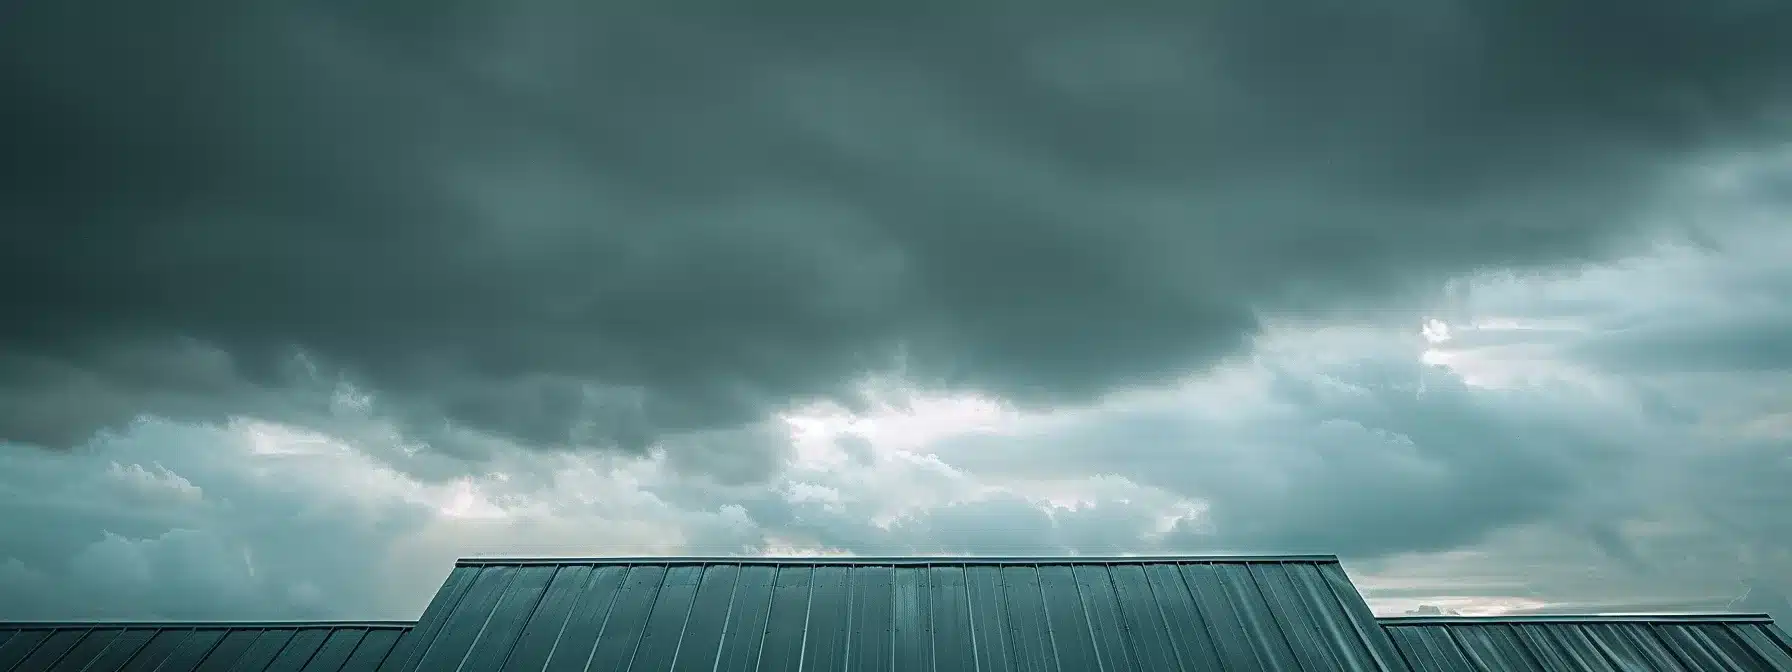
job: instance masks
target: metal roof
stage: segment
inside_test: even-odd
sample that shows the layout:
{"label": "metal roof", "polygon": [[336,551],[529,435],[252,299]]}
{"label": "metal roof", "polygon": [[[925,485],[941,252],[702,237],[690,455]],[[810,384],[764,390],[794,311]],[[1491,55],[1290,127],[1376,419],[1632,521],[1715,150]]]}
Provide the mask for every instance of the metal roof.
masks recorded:
{"label": "metal roof", "polygon": [[1637,614],[1600,616],[1445,617],[1394,617],[1380,620],[1407,661],[1417,672],[1473,670],[1531,670],[1559,672],[1623,670],[1698,671],[1738,670],[1792,672],[1792,640],[1764,614]]}
{"label": "metal roof", "polygon": [[1291,557],[947,558],[780,558],[473,559],[459,562],[410,635],[380,670],[751,670],[1176,670],[1403,670],[1407,668],[1332,555]]}
{"label": "metal roof", "polygon": [[694,565],[723,564],[748,565],[790,565],[809,566],[844,565],[923,566],[941,564],[967,566],[990,565],[1178,563],[1185,562],[1213,563],[1222,562],[1255,563],[1291,562],[1296,563],[1338,563],[1338,556],[1330,554],[1300,554],[1296,555],[1194,555],[1048,556],[828,556],[806,557],[752,556],[630,556],[554,557],[504,556],[460,558],[456,566],[510,565],[625,564]]}
{"label": "metal roof", "polygon": [[218,670],[311,672],[376,669],[412,624],[408,622],[276,621],[272,622],[95,622],[0,622],[0,671],[29,672],[70,670],[92,672],[171,670]]}

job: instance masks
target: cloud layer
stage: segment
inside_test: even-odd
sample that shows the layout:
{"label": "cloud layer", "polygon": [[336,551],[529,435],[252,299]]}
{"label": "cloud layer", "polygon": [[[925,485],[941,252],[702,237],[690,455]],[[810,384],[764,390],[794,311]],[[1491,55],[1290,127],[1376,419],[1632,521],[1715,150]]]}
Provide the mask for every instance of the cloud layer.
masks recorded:
{"label": "cloud layer", "polygon": [[280,9],[202,0],[149,9],[118,3],[19,7],[0,28],[0,81],[9,89],[0,209],[10,222],[0,253],[0,301],[27,316],[0,326],[0,396],[0,438],[65,448],[144,413],[206,420],[243,412],[300,421],[317,405],[293,394],[299,352],[326,378],[349,377],[424,433],[466,428],[540,446],[607,445],[638,452],[670,432],[742,426],[808,399],[848,400],[865,374],[896,372],[928,386],[981,391],[1031,405],[1085,401],[1117,388],[1165,382],[1244,348],[1267,314],[1407,308],[1451,275],[1482,267],[1529,267],[1605,254],[1634,235],[1683,163],[1784,131],[1792,11],[1773,3],[1463,1],[1441,5],[1217,2],[1188,5],[1066,3],[1026,14],[923,3],[869,13],[807,6],[642,14],[621,6],[571,2],[311,4]]}
{"label": "cloud layer", "polygon": [[[984,398],[937,395],[896,383],[868,385],[863,409],[814,404],[752,429],[687,433],[645,457],[555,453],[499,442],[480,463],[407,445],[398,424],[369,415],[352,441],[250,420],[211,428],[152,421],[73,453],[8,450],[0,486],[11,503],[0,536],[0,617],[413,617],[456,556],[483,554],[793,553],[1337,552],[1384,614],[1427,608],[1464,612],[1766,609],[1784,617],[1792,550],[1784,516],[1792,430],[1784,373],[1677,370],[1580,354],[1663,331],[1686,331],[1675,301],[1630,289],[1671,283],[1688,295],[1753,294],[1792,284],[1771,257],[1730,250],[1743,241],[1769,248],[1786,240],[1742,219],[1707,249],[1677,246],[1621,264],[1554,278],[1481,278],[1461,293],[1452,328],[1330,327],[1273,327],[1244,355],[1171,387],[1113,396],[1099,404],[1037,411]],[[744,478],[682,461],[757,446],[780,456],[773,471]],[[1552,309],[1520,313],[1530,293],[1587,298],[1579,325],[1548,327]],[[348,402],[337,410],[346,416],[378,406]],[[1712,337],[1733,325],[1713,319]]]}

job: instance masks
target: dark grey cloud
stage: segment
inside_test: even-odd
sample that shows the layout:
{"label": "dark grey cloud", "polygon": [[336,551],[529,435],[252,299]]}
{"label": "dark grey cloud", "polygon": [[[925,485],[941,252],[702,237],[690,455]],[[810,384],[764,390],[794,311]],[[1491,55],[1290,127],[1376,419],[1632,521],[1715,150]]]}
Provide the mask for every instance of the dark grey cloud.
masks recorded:
{"label": "dark grey cloud", "polygon": [[762,423],[737,429],[682,434],[669,437],[661,441],[659,447],[669,466],[678,473],[703,477],[714,483],[725,486],[736,486],[763,482],[775,475],[777,469],[783,466],[790,451],[790,441],[787,430],[772,424]]}
{"label": "dark grey cloud", "polygon": [[[849,396],[863,372],[894,369],[928,385],[979,389],[1028,403],[1085,399],[1120,386],[1159,382],[1243,347],[1265,312],[1395,305],[1465,269],[1549,264],[1601,254],[1625,240],[1657,186],[1687,160],[1783,133],[1792,53],[1792,11],[1782,3],[1554,1],[1059,3],[1046,7],[917,3],[874,10],[808,5],[655,8],[557,1],[250,4],[195,0],[150,5],[92,0],[11,7],[1,23],[0,227],[0,397],[36,401],[0,405],[0,438],[65,447],[143,413],[205,419],[235,412],[290,418],[311,412],[282,401],[296,352],[317,368],[310,378],[354,380],[422,433],[472,430],[544,445],[647,446],[668,432],[745,426],[795,399]],[[189,346],[216,353],[202,372],[178,364]]]}

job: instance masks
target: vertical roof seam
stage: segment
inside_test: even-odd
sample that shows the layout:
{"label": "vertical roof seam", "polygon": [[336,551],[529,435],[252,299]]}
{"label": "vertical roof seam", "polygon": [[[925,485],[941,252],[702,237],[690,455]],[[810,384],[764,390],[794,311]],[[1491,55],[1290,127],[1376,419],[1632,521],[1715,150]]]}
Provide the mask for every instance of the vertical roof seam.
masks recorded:
{"label": "vertical roof seam", "polygon": [[713,658],[711,672],[718,672],[722,656],[731,640],[729,627],[742,578],[745,572],[745,567],[737,564],[735,579],[731,585],[728,605],[725,610],[722,620],[722,633],[717,642],[715,654]]}
{"label": "vertical roof seam", "polygon": [[1006,634],[1006,639],[1009,648],[1008,653],[1005,657],[1010,667],[1015,667],[1015,658],[1022,653],[1021,637],[1013,611],[1013,600],[1008,598],[1007,572],[1001,571],[1007,567],[996,567],[994,573],[997,578],[998,603],[1001,607]]}
{"label": "vertical roof seam", "polygon": [[20,657],[19,662],[9,667],[9,671],[20,665],[46,643],[49,639],[51,634],[55,632],[54,630],[48,630],[43,639],[33,643],[23,656]]}
{"label": "vertical roof seam", "polygon": [[555,567],[544,583],[539,594],[532,599],[528,610],[524,613],[527,617],[523,618],[516,632],[505,645],[506,650],[504,655],[496,665],[496,669],[503,669],[509,662],[516,652],[516,644],[525,633],[530,622],[549,593],[555,580],[566,567]]}
{"label": "vertical roof seam", "polygon": [[[1773,665],[1773,661],[1767,659],[1765,655],[1747,642],[1734,631],[1728,628],[1720,629],[1723,637],[1728,639],[1744,652],[1750,661],[1762,666],[1762,669],[1770,669]],[[1718,637],[1709,633],[1704,634],[1714,640]]]}
{"label": "vertical roof seam", "polygon": [[1165,641],[1179,669],[1188,669],[1188,664],[1183,659],[1180,647],[1176,645],[1176,633],[1172,632],[1168,618],[1163,606],[1164,600],[1157,595],[1156,588],[1148,572],[1141,566],[1140,571],[1146,591],[1151,597],[1151,602],[1158,615],[1161,626],[1160,630],[1166,637]]}
{"label": "vertical roof seam", "polygon": [[335,633],[337,629],[326,629],[323,640],[306,656],[304,661],[300,663],[296,669],[301,671],[314,660]]}
{"label": "vertical roof seam", "polygon": [[629,653],[628,660],[622,669],[632,668],[634,661],[638,656],[642,644],[650,633],[646,627],[659,607],[658,600],[666,584],[670,579],[672,573],[668,567],[662,574],[660,581],[651,595],[647,612],[642,617],[641,622],[642,626],[640,634],[636,636],[634,644]]}
{"label": "vertical roof seam", "polygon": [[[1421,665],[1420,662],[1413,659],[1417,652],[1409,652],[1405,646],[1399,646],[1397,642],[1395,648],[1396,655],[1400,656],[1405,664],[1410,668],[1414,670],[1422,670],[1426,667]],[[1540,666],[1540,669],[1548,669]],[[1390,634],[1390,639],[1394,638]]]}
{"label": "vertical roof seam", "polygon": [[1061,656],[1057,644],[1057,639],[1055,635],[1055,627],[1052,622],[1050,604],[1044,590],[1044,577],[1038,564],[1030,567],[1034,575],[1035,585],[1041,601],[1041,608],[1045,618],[1046,632],[1046,637],[1051,649],[1054,665],[1058,670],[1062,670]]}
{"label": "vertical roof seam", "polygon": [[[899,574],[896,566],[890,566],[890,589],[888,617],[888,636],[887,640],[890,668],[893,672],[897,671],[897,639],[896,634]],[[918,611],[918,596],[916,606]]]}
{"label": "vertical roof seam", "polygon": [[[84,640],[92,634],[96,628],[89,627],[83,630],[81,636],[71,643],[69,647],[55,657],[46,669],[54,670],[57,664],[67,657]],[[14,667],[24,664],[24,659]]]}
{"label": "vertical roof seam", "polygon": [[850,665],[853,645],[856,639],[854,630],[856,593],[854,578],[854,571],[860,567],[846,566],[844,574],[844,590],[846,594],[846,623],[843,631],[845,642],[841,654],[841,661],[843,665]]}
{"label": "vertical roof seam", "polygon": [[972,653],[973,671],[978,672],[982,671],[981,665],[982,659],[977,633],[976,605],[970,591],[970,572],[968,566],[961,566],[963,577],[962,583],[965,599],[968,629],[972,646]]}
{"label": "vertical roof seam", "polygon": [[[155,638],[160,636],[164,631],[170,628],[152,628],[149,636],[145,641],[143,645],[138,647],[130,656],[120,663],[120,669],[127,667],[141,655],[154,642]],[[155,672],[160,666],[159,661],[154,668],[151,668],[151,672]]]}
{"label": "vertical roof seam", "polygon": [[[593,638],[586,657],[585,668],[589,669],[598,647],[607,629],[610,619],[628,581],[638,567],[634,565],[624,565],[615,590],[611,594],[605,605],[604,615]],[[594,569],[590,580],[594,582],[599,573]]]}
{"label": "vertical roof seam", "polygon": [[[1315,640],[1320,654],[1333,669],[1344,669],[1351,657],[1347,651],[1342,650],[1356,643],[1339,641],[1336,646],[1327,645],[1328,636],[1322,623],[1325,619],[1322,607],[1314,602],[1311,593],[1301,590],[1295,569],[1284,567],[1277,567],[1279,577],[1288,590],[1293,591],[1285,597],[1292,601],[1295,608],[1307,621],[1304,635]],[[1281,590],[1283,586],[1277,585],[1275,590]],[[1299,634],[1299,628],[1294,630]]]}
{"label": "vertical roof seam", "polygon": [[768,595],[759,636],[759,644],[755,656],[754,669],[757,670],[761,665],[765,648],[765,644],[770,632],[772,610],[776,600],[776,590],[778,583],[778,579],[782,574],[784,568],[776,568],[772,573],[771,581],[767,588]]}
{"label": "vertical roof seam", "polygon": [[[198,633],[198,629],[192,629],[180,628],[185,632],[173,644],[168,653],[156,665],[151,672],[159,672],[165,667],[167,662],[179,648],[183,644],[189,639]],[[156,636],[161,635],[159,630]],[[258,629],[258,633],[262,631]]]}
{"label": "vertical roof seam", "polygon": [[1096,662],[1098,672],[1106,672],[1107,668],[1102,651],[1103,647],[1095,632],[1094,616],[1090,611],[1081,587],[1081,582],[1072,569],[1070,573],[1071,584],[1077,593],[1077,602],[1078,608],[1082,613],[1085,626],[1090,638],[1091,646]]}
{"label": "vertical roof seam", "polygon": [[798,667],[799,672],[803,669],[806,657],[807,648],[806,644],[810,630],[809,626],[812,616],[815,587],[815,565],[808,568],[809,573],[808,590],[805,603],[803,634],[799,643]]}
{"label": "vertical roof seam", "polygon": [[1374,631],[1366,631],[1356,614],[1351,614],[1350,604],[1346,603],[1346,597],[1340,594],[1337,586],[1331,577],[1326,575],[1325,571],[1321,568],[1320,575],[1335,603],[1346,616],[1357,636],[1363,642],[1371,657],[1382,670],[1389,672],[1406,669],[1403,658],[1397,660],[1402,664],[1397,666],[1391,665],[1391,661],[1385,658],[1383,651],[1375,645],[1374,636],[1387,636],[1378,623],[1372,623]]}
{"label": "vertical roof seam", "polygon": [[468,658],[476,650],[498,609],[515,585],[518,577],[524,572],[520,569],[511,572],[503,578],[504,583],[497,597],[492,603],[492,607],[481,621],[479,629],[473,636],[468,645],[467,650],[456,664],[454,669],[458,671],[464,667]]}
{"label": "vertical roof seam", "polygon": [[[552,663],[559,651],[561,642],[564,637],[566,629],[579,609],[585,602],[585,598],[590,597],[600,573],[594,566],[586,575],[581,583],[580,591],[573,599],[565,615],[560,620],[560,626],[556,628],[554,640],[548,647],[548,652],[544,660],[544,666]],[[606,602],[604,615],[606,619],[615,595],[612,592],[610,602]],[[621,570],[625,578],[628,571],[628,567],[623,567]],[[600,620],[599,625],[600,633],[603,624]]]}
{"label": "vertical roof seam", "polygon": [[117,645],[120,640],[124,638],[125,630],[121,630],[119,634],[110,641],[96,653],[87,665],[83,666],[82,672],[84,672],[88,669],[92,668],[93,664],[104,657],[113,647]]}
{"label": "vertical roof seam", "polygon": [[[256,627],[247,631],[250,632],[247,644],[237,651],[234,656],[229,658],[229,670],[235,670],[240,662],[261,638],[268,632],[269,628]],[[217,652],[217,648],[231,633],[226,633],[209,645],[206,654],[201,658],[202,662]],[[168,661],[173,659],[181,647],[177,646],[171,650],[154,669],[159,672],[168,666]],[[200,631],[195,629],[188,635],[186,639],[197,637]]]}
{"label": "vertical roof seam", "polygon": [[1661,636],[1657,628],[1649,627],[1640,628],[1641,632],[1640,637],[1646,637],[1652,640],[1670,656],[1676,663],[1689,670],[1693,670],[1698,667],[1682,652],[1678,648]]}
{"label": "vertical roof seam", "polygon": [[[1538,669],[1548,669],[1541,655],[1526,646],[1519,646],[1518,651]],[[1509,628],[1514,641],[1522,645],[1525,641],[1516,628]],[[1672,653],[1670,648],[1670,655],[1678,655]]]}
{"label": "vertical roof seam", "polygon": [[[1243,566],[1243,575],[1249,586],[1241,586],[1247,597],[1253,594],[1268,607],[1271,622],[1275,624],[1280,632],[1282,643],[1293,657],[1297,665],[1301,664],[1304,657],[1301,652],[1287,636],[1296,630],[1295,624],[1284,613],[1284,606],[1299,608],[1300,604],[1290,605],[1282,605],[1271,590],[1267,590],[1257,575],[1256,568],[1248,564]],[[1270,669],[1276,667],[1273,660],[1265,660],[1274,656],[1268,651],[1258,652],[1259,662]]]}
{"label": "vertical roof seam", "polygon": [[1764,635],[1777,644],[1788,656],[1792,656],[1792,637],[1788,637],[1787,633],[1776,624],[1770,622],[1760,627]]}
{"label": "vertical roof seam", "polygon": [[691,616],[695,609],[696,603],[696,596],[702,586],[703,579],[707,577],[710,572],[721,565],[704,566],[700,572],[696,583],[692,590],[692,599],[685,609],[685,613],[681,623],[677,641],[675,641],[673,654],[671,659],[668,663],[668,668],[675,668],[679,657],[681,655]]}
{"label": "vertical roof seam", "polygon": [[[1221,643],[1221,638],[1216,629],[1215,615],[1207,613],[1204,607],[1200,589],[1197,585],[1190,583],[1188,576],[1189,570],[1179,566],[1175,573],[1184,590],[1189,597],[1192,609],[1197,617],[1201,622],[1202,630],[1217,658],[1224,659],[1224,649]],[[1228,600],[1228,596],[1220,595],[1222,601]]]}
{"label": "vertical roof seam", "polygon": [[[211,658],[211,655],[224,645],[224,638],[228,638],[230,631],[224,631],[224,634],[219,634],[219,640],[211,643],[210,647],[206,647],[206,654],[198,657],[203,661],[207,658]],[[306,663],[310,663],[310,658],[305,658]],[[196,628],[193,634],[199,634]],[[321,642],[318,646],[321,647]]]}
{"label": "vertical roof seam", "polygon": [[1119,605],[1119,589],[1118,584],[1112,572],[1112,566],[1103,564],[1097,567],[1108,584],[1108,589],[1115,599],[1115,608],[1117,619],[1122,629],[1122,641],[1128,652],[1130,659],[1136,663],[1143,664],[1143,658],[1135,644],[1132,629],[1133,625],[1128,610]]}
{"label": "vertical roof seam", "polygon": [[[280,654],[286,651],[291,646],[294,639],[296,639],[298,632],[296,631],[287,635],[280,645],[268,659],[267,665],[263,665],[263,670],[279,658]],[[222,642],[223,636],[220,636],[217,641],[208,646],[207,651],[208,655],[218,644]],[[263,633],[264,637],[268,631],[264,629]],[[202,661],[205,656],[201,656]]]}
{"label": "vertical roof seam", "polygon": [[922,630],[928,641],[928,665],[930,672],[938,672],[938,650],[933,617],[933,601],[932,580],[935,566],[931,564],[925,564],[920,579],[919,595],[925,595],[930,608],[922,612],[928,623]]}
{"label": "vertical roof seam", "polygon": [[[372,637],[374,631],[370,629],[362,631],[361,637],[357,639],[353,646],[351,646],[343,659],[345,665],[352,660],[355,654],[359,652],[362,646],[365,646]],[[379,665],[383,662],[383,655],[381,660],[372,661],[372,669],[377,670]]]}
{"label": "vertical roof seam", "polygon": [[1476,666],[1480,672],[1503,672],[1499,670],[1492,670],[1481,664],[1479,658],[1460,638],[1454,628],[1446,626],[1444,629],[1444,633],[1447,639],[1462,653],[1464,658],[1472,665]]}

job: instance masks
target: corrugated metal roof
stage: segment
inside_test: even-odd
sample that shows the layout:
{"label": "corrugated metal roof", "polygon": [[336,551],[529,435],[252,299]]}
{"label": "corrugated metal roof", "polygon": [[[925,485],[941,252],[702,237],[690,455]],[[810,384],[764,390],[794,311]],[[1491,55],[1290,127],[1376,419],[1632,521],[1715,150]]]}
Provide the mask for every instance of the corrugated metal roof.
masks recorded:
{"label": "corrugated metal roof", "polygon": [[1619,615],[1613,616],[1449,617],[1402,617],[1381,619],[1403,656],[1418,672],[1475,670],[1494,671],[1534,670],[1552,672],[1643,670],[1660,671],[1792,671],[1792,640],[1765,615]]}
{"label": "corrugated metal roof", "polygon": [[481,559],[459,562],[412,632],[381,670],[755,670],[1095,670],[1406,670],[1404,664],[1333,556],[1203,558],[804,558]]}
{"label": "corrugated metal roof", "polygon": [[411,622],[102,622],[0,623],[0,671],[23,672],[60,671],[106,672],[119,671],[270,671],[315,672],[377,669],[412,623]]}

